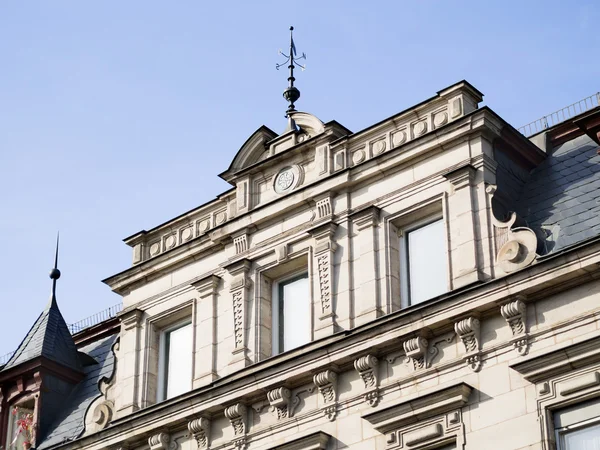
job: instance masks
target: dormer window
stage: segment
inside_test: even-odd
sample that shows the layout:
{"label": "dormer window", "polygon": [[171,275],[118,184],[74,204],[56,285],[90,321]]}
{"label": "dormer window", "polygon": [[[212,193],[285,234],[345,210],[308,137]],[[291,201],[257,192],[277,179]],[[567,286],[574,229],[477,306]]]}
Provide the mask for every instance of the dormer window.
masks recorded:
{"label": "dormer window", "polygon": [[400,243],[400,258],[402,297],[408,300],[408,305],[414,305],[445,293],[448,289],[448,260],[446,246],[446,230],[443,219],[439,217],[431,217],[409,226],[401,230]]}
{"label": "dormer window", "polygon": [[171,327],[167,328],[162,331],[160,339],[159,372],[159,387],[158,400],[165,400],[189,391],[192,387],[192,355],[193,343],[192,324],[189,322],[181,322]]}
{"label": "dormer window", "polygon": [[31,445],[35,437],[34,434],[34,429],[33,416],[35,404],[33,398],[22,402],[11,408],[11,412],[8,417],[7,438],[6,449],[18,449],[27,448],[26,444]]}
{"label": "dormer window", "polygon": [[273,283],[272,322],[273,338],[273,355],[296,348],[311,341],[311,310],[308,273],[305,272],[281,279]]}

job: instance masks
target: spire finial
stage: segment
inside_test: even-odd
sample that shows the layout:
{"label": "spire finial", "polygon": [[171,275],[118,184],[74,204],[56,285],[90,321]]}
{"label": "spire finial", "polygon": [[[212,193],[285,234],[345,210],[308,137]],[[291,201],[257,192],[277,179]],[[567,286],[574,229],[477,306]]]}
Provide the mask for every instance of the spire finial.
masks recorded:
{"label": "spire finial", "polygon": [[61,273],[57,266],[58,266],[59,239],[59,234],[57,231],[57,236],[55,253],[54,268],[50,271],[49,276],[52,280],[51,300],[51,304],[54,305],[56,304],[56,282],[61,277]]}
{"label": "spire finial", "polygon": [[301,57],[296,58],[297,53],[293,38],[293,33],[294,27],[290,26],[290,40],[289,55],[285,55],[280,49],[279,53],[287,59],[283,63],[275,65],[277,69],[289,63],[288,68],[289,68],[288,87],[283,94],[284,97],[290,104],[287,109],[286,113],[286,117],[290,118],[290,113],[296,112],[294,103],[300,98],[300,92],[294,85],[295,78],[294,75],[295,62],[303,71],[306,67],[297,62],[307,57],[303,52]]}

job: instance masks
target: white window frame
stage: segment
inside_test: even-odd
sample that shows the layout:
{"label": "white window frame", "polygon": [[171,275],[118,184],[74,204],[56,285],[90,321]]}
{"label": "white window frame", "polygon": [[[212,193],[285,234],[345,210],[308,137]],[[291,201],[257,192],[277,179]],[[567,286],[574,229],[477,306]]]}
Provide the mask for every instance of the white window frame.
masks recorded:
{"label": "white window frame", "polygon": [[[409,233],[417,230],[433,223],[441,221],[445,232],[447,229],[447,224],[441,211],[440,212],[410,223],[398,230],[399,245],[400,275],[400,287],[401,305],[403,308],[413,306],[410,296],[410,278],[408,242]],[[450,291],[450,273],[449,269],[450,265],[447,239],[444,239],[445,245],[443,251],[446,264],[446,292]],[[416,304],[422,303],[428,300],[423,301]]]}
{"label": "white window frame", "polygon": [[[188,326],[192,327],[192,340],[193,338],[193,324],[191,319],[186,319],[164,328],[160,332],[160,337],[158,363],[159,364],[157,394],[157,401],[162,401],[166,400],[168,378],[167,367],[169,362],[167,354],[167,349],[168,335],[172,332],[184,327]],[[190,390],[192,387],[193,365],[193,358],[194,344],[192,341],[192,351],[189,356],[192,363],[192,369],[190,372]]]}
{"label": "white window frame", "polygon": [[[282,328],[283,324],[280,323],[280,319],[283,314],[281,310],[282,304],[280,296],[281,292],[280,290],[281,286],[306,277],[308,283],[306,295],[307,302],[306,306],[309,312],[309,315],[312,314],[310,288],[310,277],[308,268],[303,268],[278,279],[272,283],[271,301],[272,309],[272,322],[271,326],[272,334],[271,338],[272,350],[272,356],[278,355],[284,352],[280,348],[282,336]],[[309,342],[312,341],[312,330],[310,330],[310,338]]]}
{"label": "white window frame", "polygon": [[[570,407],[559,410],[555,410],[553,414],[553,419],[555,423],[554,429],[555,433],[556,445],[557,450],[574,450],[566,448],[564,440],[568,434],[596,425],[600,425],[600,398],[596,398],[589,401],[575,404]],[[557,417],[561,414],[569,413],[574,412],[578,417],[571,422],[564,424],[560,427],[556,426]]]}

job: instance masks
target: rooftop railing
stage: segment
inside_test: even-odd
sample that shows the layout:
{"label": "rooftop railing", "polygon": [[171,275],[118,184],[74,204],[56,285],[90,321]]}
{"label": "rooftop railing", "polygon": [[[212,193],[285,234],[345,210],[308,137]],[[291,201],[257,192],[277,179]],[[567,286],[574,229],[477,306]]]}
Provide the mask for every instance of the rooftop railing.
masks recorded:
{"label": "rooftop railing", "polygon": [[[96,325],[104,321],[114,317],[122,310],[122,304],[117,304],[75,323],[66,325],[71,333],[74,334]],[[15,352],[13,351],[1,356],[0,357],[0,366],[5,365],[10,359]]]}
{"label": "rooftop railing", "polygon": [[595,107],[600,105],[600,92],[592,95],[570,105],[534,121],[519,128],[518,131],[527,137],[534,135],[578,115]]}

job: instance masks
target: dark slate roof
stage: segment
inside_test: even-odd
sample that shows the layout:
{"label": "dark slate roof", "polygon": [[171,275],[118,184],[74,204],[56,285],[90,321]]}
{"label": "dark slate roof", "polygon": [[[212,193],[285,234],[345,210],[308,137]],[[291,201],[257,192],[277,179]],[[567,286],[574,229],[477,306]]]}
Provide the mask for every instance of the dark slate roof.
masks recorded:
{"label": "dark slate roof", "polygon": [[597,153],[598,145],[587,136],[583,135],[554,148],[545,161],[532,171],[530,179],[524,187],[519,205],[520,214],[538,235],[542,244],[538,250],[540,254],[552,253],[591,237],[600,235],[600,157]]}
{"label": "dark slate roof", "polygon": [[70,333],[53,295],[46,308],[40,315],[8,362],[2,369],[4,371],[28,361],[41,356],[45,357],[67,367],[78,371],[81,370],[81,365],[75,344]]}
{"label": "dark slate roof", "polygon": [[116,334],[99,340],[81,348],[80,351],[92,357],[98,363],[84,367],[85,378],[77,385],[71,394],[66,400],[61,414],[50,428],[48,435],[36,448],[40,450],[71,441],[81,436],[85,428],[85,413],[92,402],[101,395],[99,384],[102,379],[111,379],[114,374],[114,355],[111,349],[117,338]]}

